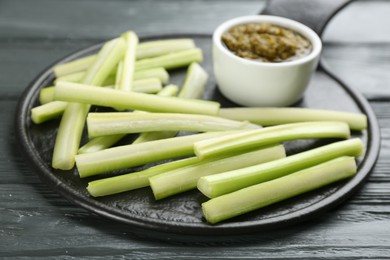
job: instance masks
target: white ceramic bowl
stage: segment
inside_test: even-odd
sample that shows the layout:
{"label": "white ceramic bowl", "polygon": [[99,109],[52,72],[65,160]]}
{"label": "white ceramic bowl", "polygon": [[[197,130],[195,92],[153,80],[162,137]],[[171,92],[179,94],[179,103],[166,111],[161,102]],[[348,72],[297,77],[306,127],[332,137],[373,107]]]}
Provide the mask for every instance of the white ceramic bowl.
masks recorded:
{"label": "white ceramic bowl", "polygon": [[[220,90],[227,98],[243,106],[288,106],[293,104],[301,98],[308,85],[312,75],[317,66],[322,48],[322,44],[320,39],[316,33],[308,27],[296,21],[277,16],[257,15],[245,16],[226,21],[217,28],[213,35],[213,63],[215,76]],[[312,51],[307,55],[296,60],[277,63],[270,63],[251,60],[239,57],[226,48],[222,42],[221,36],[232,27],[242,24],[251,23],[265,23],[263,22],[276,25],[290,29],[299,33],[310,41],[312,45]]]}

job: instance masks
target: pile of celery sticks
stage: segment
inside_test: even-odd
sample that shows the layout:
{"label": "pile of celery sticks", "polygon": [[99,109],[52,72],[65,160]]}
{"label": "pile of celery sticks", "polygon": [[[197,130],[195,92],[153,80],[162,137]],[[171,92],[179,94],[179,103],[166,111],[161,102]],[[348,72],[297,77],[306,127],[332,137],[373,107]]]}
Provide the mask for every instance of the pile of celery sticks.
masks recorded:
{"label": "pile of celery sticks", "polygon": [[[209,223],[216,223],[355,175],[357,170],[355,159],[363,154],[364,146],[359,138],[350,138],[350,130],[361,131],[367,128],[367,118],[363,114],[315,109],[297,108],[221,108],[219,102],[201,100],[209,77],[200,64],[203,59],[202,49],[197,48],[192,39],[167,39],[140,43],[136,34],[130,31],[103,44],[98,53],[55,66],[54,71],[56,78],[53,85],[42,89],[39,97],[40,105],[31,109],[32,122],[39,124],[61,116],[52,157],[52,168],[70,171],[75,165],[81,178],[107,173],[169,159],[173,159],[141,171],[90,181],[86,190],[94,197],[109,195],[150,186],[157,200],[196,188],[211,200],[202,204],[203,215]],[[313,149],[287,156],[282,142],[304,138],[336,138],[341,140]],[[181,87],[169,83],[169,70],[187,67],[186,77]],[[139,133],[133,144],[114,145],[128,134]],[[110,107],[115,112],[89,112],[92,105]],[[80,144],[84,127],[87,127],[89,141],[85,144]],[[180,131],[193,133],[178,136]]]}

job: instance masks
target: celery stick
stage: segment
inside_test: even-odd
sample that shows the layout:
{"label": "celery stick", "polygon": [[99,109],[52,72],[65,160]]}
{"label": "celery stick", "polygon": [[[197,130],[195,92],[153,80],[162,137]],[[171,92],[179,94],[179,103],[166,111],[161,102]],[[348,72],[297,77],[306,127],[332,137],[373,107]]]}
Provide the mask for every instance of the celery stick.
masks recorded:
{"label": "celery stick", "polygon": [[73,73],[87,70],[95,61],[96,59],[96,55],[90,55],[76,60],[61,64],[57,65],[53,68],[54,74],[58,77]]}
{"label": "celery stick", "polygon": [[189,114],[169,113],[144,113],[122,112],[109,112],[105,113],[89,113],[87,119],[88,137],[94,137],[108,135],[124,134],[148,132],[161,131],[180,131],[199,132],[220,131],[246,129],[255,129],[259,126],[250,124],[247,122],[236,121],[213,116]]}
{"label": "celery stick", "polygon": [[[112,146],[113,145],[123,138],[127,134],[117,134],[119,135],[104,136],[95,138],[90,141],[79,149],[78,153],[81,154],[94,152],[102,150]],[[157,94],[163,96],[175,95],[178,91],[178,87],[174,85],[169,85],[165,87]],[[138,142],[146,141],[146,139],[149,139],[149,141],[163,138],[164,136],[161,137],[161,133],[159,137],[152,135],[153,133],[149,133],[152,134],[149,136],[140,135],[143,136]],[[171,137],[173,136],[168,136],[165,138]],[[139,139],[141,138],[137,138],[137,140]]]}
{"label": "celery stick", "polygon": [[169,39],[152,41],[146,42],[139,44],[136,52],[137,56],[137,60],[155,57],[170,53],[196,48],[194,41],[191,39],[184,38],[182,39]]}
{"label": "celery stick", "polygon": [[84,145],[78,150],[78,154],[91,153],[103,150],[109,147],[110,147],[122,139],[125,135],[126,134],[120,134],[116,135],[105,136],[94,138]]}
{"label": "celery stick", "polygon": [[[133,144],[141,143],[156,140],[170,138],[176,136],[177,132],[175,131],[157,131],[155,132],[149,132],[141,133],[133,142]],[[170,84],[163,88],[164,89],[157,94],[160,96],[174,96],[176,95],[178,91],[178,87],[176,85]]]}
{"label": "celery stick", "polygon": [[305,122],[303,123],[295,123],[258,129],[242,133],[234,134],[197,143],[194,146],[195,154],[201,159],[219,155],[228,152],[247,149],[276,143],[291,140],[303,138],[347,138],[351,135],[347,124],[342,122]]}
{"label": "celery stick", "polygon": [[135,71],[159,67],[163,67],[168,70],[177,68],[187,66],[193,62],[202,62],[203,58],[202,54],[202,50],[198,48],[190,49],[172,53],[152,58],[144,59],[136,61],[135,66]]}
{"label": "celery stick", "polygon": [[[133,91],[135,92],[153,94],[158,92],[163,89],[162,88],[162,83],[160,79],[156,77],[157,78],[150,78],[138,79],[133,82]],[[47,103],[54,101],[54,98],[55,86],[50,86],[42,89],[41,88],[39,100],[40,98],[40,103],[44,104]],[[113,88],[112,86],[104,86],[106,87]]]}
{"label": "celery stick", "polygon": [[219,115],[222,117],[237,120],[245,120],[265,126],[308,121],[339,121],[346,122],[349,126],[351,130],[363,130],[367,128],[367,118],[365,114],[358,113],[335,111],[320,109],[298,108],[259,108],[227,108],[221,109]]}
{"label": "celery stick", "polygon": [[134,80],[137,80],[151,78],[158,78],[161,82],[163,84],[167,84],[169,81],[169,75],[167,71],[163,68],[161,67],[157,67],[159,68],[153,68],[145,70],[135,71],[134,74]]}
{"label": "celery stick", "polygon": [[329,184],[354,176],[357,170],[356,163],[353,157],[340,157],[306,169],[288,175],[277,179],[249,187],[212,199],[202,204],[202,210],[207,222],[214,224],[221,221],[273,204],[298,195],[314,190]]}
{"label": "celery stick", "polygon": [[36,124],[38,124],[42,123],[59,116],[63,114],[63,112],[66,108],[68,103],[67,102],[59,101],[53,101],[55,102],[50,102],[40,106],[31,109],[31,117],[32,121]]}
{"label": "celery stick", "polygon": [[[167,84],[169,80],[169,74],[164,68],[160,67],[159,68],[155,68],[143,70],[138,71],[134,72],[134,81],[141,80],[139,79],[158,78],[163,84]],[[81,71],[83,72],[78,72],[59,77],[55,79],[54,83],[61,81],[74,82],[78,83],[82,81],[82,80],[85,76],[86,71]],[[103,85],[113,85],[115,82],[115,73],[109,75]]]}
{"label": "celery stick", "polygon": [[133,142],[133,144],[135,144],[147,142],[157,140],[169,138],[171,138],[177,135],[178,132],[176,131],[156,131],[154,132],[145,132],[139,135]]}
{"label": "celery stick", "polygon": [[159,161],[166,159],[176,158],[180,157],[193,155],[193,143],[197,141],[221,135],[227,134],[229,132],[214,132],[210,133],[197,134],[153,141],[144,143],[127,145],[115,147],[92,153],[80,154],[76,156],[76,163],[79,174],[82,178],[107,172],[135,166],[139,166],[147,163]]}
{"label": "celery stick", "polygon": [[132,91],[140,93],[145,93],[154,94],[162,90],[162,86],[161,82],[159,78],[145,78],[147,79],[143,79],[135,80],[132,85]]}
{"label": "celery stick", "polygon": [[[34,117],[33,119],[34,123],[41,123],[48,120],[52,119],[58,116],[62,115],[65,110],[67,102],[61,101],[54,101],[54,97],[55,87],[46,87],[41,90],[40,95],[41,102],[44,102],[43,105],[33,108]],[[161,90],[162,88],[161,82],[157,79],[151,79],[147,79],[139,80],[134,81],[133,91],[143,93],[153,94]],[[49,105],[49,103],[53,103]]]}
{"label": "celery stick", "polygon": [[86,71],[85,70],[83,71],[77,72],[58,77],[54,80],[54,84],[58,81],[76,82],[81,82],[85,76],[86,75]]}
{"label": "celery stick", "polygon": [[360,156],[363,151],[363,145],[360,139],[351,139],[347,140],[341,141],[303,152],[270,162],[240,169],[203,177],[200,178],[198,182],[198,188],[205,196],[212,198],[238,190],[246,187],[278,178],[299,170],[342,156]]}
{"label": "celery stick", "polygon": [[139,41],[137,36],[134,32],[130,31],[129,31],[125,33],[120,36],[125,39],[126,44],[126,48],[123,61],[123,66],[120,75],[117,75],[118,80],[118,84],[117,89],[124,91],[130,91],[132,90],[132,86],[134,75],[134,68],[136,57],[136,53],[138,42]]}
{"label": "celery stick", "polygon": [[199,99],[203,97],[205,87],[207,82],[208,76],[207,72],[197,63],[193,61],[188,68],[186,78],[179,94],[180,99],[181,98],[190,98]]}
{"label": "celery stick", "polygon": [[54,86],[49,86],[47,87],[43,88],[40,90],[39,97],[39,101],[41,105],[46,104],[50,102],[54,101]]}
{"label": "celery stick", "polygon": [[[86,116],[90,108],[90,104],[70,103],[67,106],[62,117],[55,143],[52,161],[52,167],[56,169],[67,170],[73,168],[75,161],[75,156],[79,148],[81,138]],[[124,44],[123,39],[118,38],[107,43],[103,46],[95,61],[88,70],[83,81],[84,83],[98,86],[102,84],[112,69],[116,66],[123,55],[124,49]]]}
{"label": "celery stick", "polygon": [[196,188],[198,180],[200,177],[238,169],[271,161],[285,157],[285,151],[283,145],[277,145],[275,146],[267,147],[262,149],[240,154],[230,155],[226,155],[222,157],[214,158],[207,160],[202,160],[192,165],[165,172],[161,174],[149,178],[150,183],[154,196],[157,200]]}
{"label": "celery stick", "polygon": [[[178,52],[189,49],[193,49],[196,47],[192,39],[169,39],[165,40],[150,41],[138,44],[136,53],[137,57],[137,60],[165,55],[171,53]],[[69,62],[58,65],[54,67],[54,72],[57,77],[63,76],[69,74],[86,70],[91,66],[96,59],[97,55],[95,54]]]}
{"label": "celery stick", "polygon": [[87,189],[90,194],[95,197],[110,195],[123,192],[141,188],[149,186],[149,177],[150,177],[175,169],[187,166],[195,163],[199,161],[199,159],[195,157],[190,157],[192,158],[188,158],[170,162],[151,167],[147,169],[137,172],[132,172],[127,174],[106,178],[93,181],[88,183]]}
{"label": "celery stick", "polygon": [[77,102],[110,107],[119,107],[125,109],[143,110],[153,112],[193,113],[194,114],[207,114],[214,115],[218,113],[219,103],[211,101],[201,100],[193,100],[181,99],[173,97],[162,97],[154,95],[140,93],[119,91],[117,90],[105,88],[96,88],[92,86],[75,83],[65,82],[58,82],[55,89],[55,99],[61,101]]}
{"label": "celery stick", "polygon": [[[122,77],[123,73],[123,61],[120,61],[117,67],[116,72],[114,79],[115,79],[114,81],[115,83],[113,88],[118,89],[119,89],[120,81]],[[108,83],[106,78],[105,84],[110,83],[109,81]],[[109,77],[109,80],[111,80],[111,77]]]}

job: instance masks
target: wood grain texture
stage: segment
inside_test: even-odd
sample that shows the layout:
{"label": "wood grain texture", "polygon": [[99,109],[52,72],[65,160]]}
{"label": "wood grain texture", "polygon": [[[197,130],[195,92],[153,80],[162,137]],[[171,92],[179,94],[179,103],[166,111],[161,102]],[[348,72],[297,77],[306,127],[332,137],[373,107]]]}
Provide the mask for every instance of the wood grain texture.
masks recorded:
{"label": "wood grain texture", "polygon": [[17,100],[27,85],[41,70],[68,53],[112,37],[129,28],[135,29],[140,35],[188,32],[209,33],[221,22],[234,16],[257,13],[264,5],[263,0],[243,1],[220,0],[208,1],[204,0],[190,1],[168,0],[161,1],[91,0],[76,1],[44,0],[0,0],[0,212],[0,259],[170,259],[174,258],[189,259],[390,259],[390,75],[390,36],[387,32],[390,24],[390,1],[356,1],[335,17],[325,32],[324,59],[332,71],[347,83],[360,91],[369,99],[381,126],[382,141],[379,159],[365,185],[345,203],[315,219],[295,226],[252,235],[236,237],[224,237],[217,241],[205,238],[203,242],[194,242],[192,238],[174,236],[170,234],[157,234],[151,231],[140,230],[102,218],[74,205],[60,196],[40,180],[22,156],[17,146],[13,126]]}

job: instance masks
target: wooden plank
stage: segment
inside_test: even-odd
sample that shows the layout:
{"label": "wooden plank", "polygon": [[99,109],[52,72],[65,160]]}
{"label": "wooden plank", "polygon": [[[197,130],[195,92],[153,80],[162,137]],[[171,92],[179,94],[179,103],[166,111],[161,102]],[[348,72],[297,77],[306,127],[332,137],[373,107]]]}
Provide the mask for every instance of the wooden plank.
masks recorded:
{"label": "wooden plank", "polygon": [[[171,244],[162,244],[154,241],[146,231],[142,234],[128,226],[102,218],[78,208],[51,192],[45,185],[38,185],[34,186],[19,184],[13,185],[0,185],[0,214],[3,224],[0,228],[0,241],[7,241],[0,244],[0,256],[17,257],[58,257],[64,255],[75,255],[89,257],[116,255],[125,255],[129,257],[141,257],[145,259],[161,259],[162,254],[165,258],[178,257],[195,257],[218,258],[223,256],[231,258],[253,257],[280,257],[280,251],[286,259],[293,258],[298,249],[301,257],[331,257],[356,256],[377,258],[386,256],[390,249],[390,226],[386,224],[390,215],[390,211],[388,207],[390,191],[390,183],[378,184],[369,183],[359,192],[344,204],[318,218],[305,223],[256,235],[222,238],[219,243],[211,240],[197,243],[198,247],[193,247],[194,243],[184,243],[188,238],[183,239],[182,246],[178,247],[174,240]],[[167,235],[167,238],[175,239],[175,236]],[[42,234],[38,240],[36,234]],[[11,197],[12,201],[4,200]],[[215,251],[215,245],[220,248]],[[317,255],[320,250],[321,254]]]}
{"label": "wooden plank", "polygon": [[[257,13],[263,7],[265,0],[250,0],[240,1],[240,5],[233,1],[216,0],[212,1],[157,1],[149,0],[125,1],[119,0],[109,1],[73,0],[63,1],[41,0],[34,1],[33,5],[29,0],[20,0],[16,2],[12,0],[3,0],[1,4],[0,29],[2,33],[0,38],[17,38],[21,37],[36,38],[46,38],[91,39],[110,38],[128,30],[133,30],[141,34],[169,33],[188,32],[212,32],[217,25],[228,19],[238,16]],[[186,21],[185,27],[176,21]],[[145,15],[151,18],[145,20]]]}

